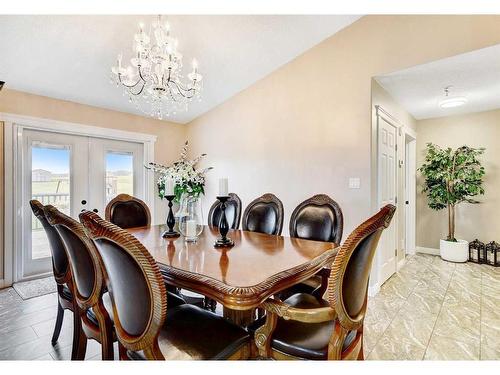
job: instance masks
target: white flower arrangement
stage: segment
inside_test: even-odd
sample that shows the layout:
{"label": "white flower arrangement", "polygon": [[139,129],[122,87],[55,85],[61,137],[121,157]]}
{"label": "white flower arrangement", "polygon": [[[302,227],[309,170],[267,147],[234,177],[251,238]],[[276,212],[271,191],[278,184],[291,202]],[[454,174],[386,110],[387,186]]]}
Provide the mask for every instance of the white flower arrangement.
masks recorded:
{"label": "white flower arrangement", "polygon": [[184,193],[190,196],[197,197],[201,194],[204,194],[205,178],[205,174],[214,167],[209,167],[202,170],[196,170],[195,166],[207,154],[203,154],[192,160],[187,159],[188,147],[188,141],[186,141],[183,147],[181,154],[180,159],[168,166],[166,166],[156,163],[150,163],[146,168],[151,170],[159,175],[157,182],[159,193],[159,197],[163,199],[166,194],[165,189],[166,181],[171,178],[174,182],[174,187],[175,201],[180,202],[181,197]]}

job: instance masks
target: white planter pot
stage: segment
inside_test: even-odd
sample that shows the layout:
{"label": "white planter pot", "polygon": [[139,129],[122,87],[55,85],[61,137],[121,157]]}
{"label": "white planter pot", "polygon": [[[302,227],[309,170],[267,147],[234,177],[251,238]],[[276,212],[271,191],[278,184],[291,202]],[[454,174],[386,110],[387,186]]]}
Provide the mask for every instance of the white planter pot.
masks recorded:
{"label": "white planter pot", "polygon": [[457,242],[453,242],[444,240],[440,240],[440,255],[443,260],[454,262],[467,262],[468,258],[468,241],[458,239]]}

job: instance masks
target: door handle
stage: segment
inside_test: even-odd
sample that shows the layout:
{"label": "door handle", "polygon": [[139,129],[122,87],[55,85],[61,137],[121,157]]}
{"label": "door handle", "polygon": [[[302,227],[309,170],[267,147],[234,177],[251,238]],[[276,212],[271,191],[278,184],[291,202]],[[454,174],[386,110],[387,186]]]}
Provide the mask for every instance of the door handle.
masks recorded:
{"label": "door handle", "polygon": [[86,200],[82,200],[81,203],[82,205],[86,205],[87,203],[87,201]]}

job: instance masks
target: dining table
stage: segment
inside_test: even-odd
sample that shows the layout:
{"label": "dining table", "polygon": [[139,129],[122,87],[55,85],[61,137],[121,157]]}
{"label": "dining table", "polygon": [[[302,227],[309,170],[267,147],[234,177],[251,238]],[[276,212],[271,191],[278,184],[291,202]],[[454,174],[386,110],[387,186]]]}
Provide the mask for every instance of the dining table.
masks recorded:
{"label": "dining table", "polygon": [[151,225],[153,226],[125,229],[142,243],[151,254],[159,266],[166,284],[201,294],[220,303],[223,307],[223,315],[237,324],[247,326],[255,317],[255,309],[268,298],[294,285],[310,278],[323,269],[330,268],[338,250],[338,243],[317,241],[239,230],[230,230],[227,236],[233,240],[235,246],[224,248],[215,247],[214,243],[220,235],[217,227],[205,226],[195,242],[187,242],[183,236],[172,238],[165,238],[161,235],[166,229],[166,225]]}

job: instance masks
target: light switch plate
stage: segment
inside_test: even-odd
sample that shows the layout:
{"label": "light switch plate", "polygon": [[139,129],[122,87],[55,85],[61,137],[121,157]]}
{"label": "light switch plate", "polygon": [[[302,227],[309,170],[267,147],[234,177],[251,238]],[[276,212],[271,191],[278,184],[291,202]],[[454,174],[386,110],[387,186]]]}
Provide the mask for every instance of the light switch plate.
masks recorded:
{"label": "light switch plate", "polygon": [[356,177],[353,177],[349,178],[349,188],[352,189],[359,189],[360,187],[360,178]]}

